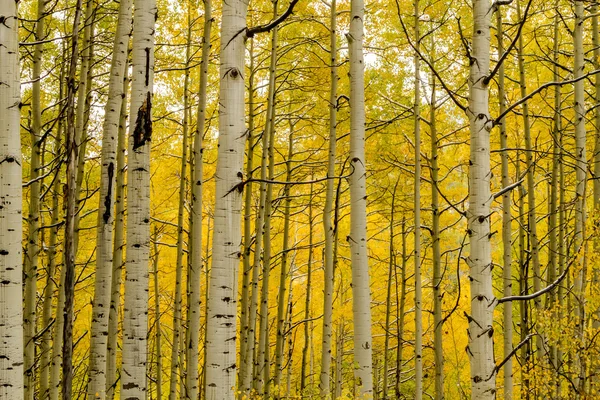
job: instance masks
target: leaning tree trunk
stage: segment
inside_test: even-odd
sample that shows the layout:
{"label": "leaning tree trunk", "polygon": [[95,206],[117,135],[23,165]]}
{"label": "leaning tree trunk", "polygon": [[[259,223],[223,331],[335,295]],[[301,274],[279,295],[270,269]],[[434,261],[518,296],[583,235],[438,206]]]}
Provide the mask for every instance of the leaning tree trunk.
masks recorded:
{"label": "leaning tree trunk", "polygon": [[2,190],[0,202],[0,235],[2,244],[0,251],[0,278],[2,285],[0,292],[0,353],[0,398],[19,400],[24,397],[23,342],[22,274],[22,196],[21,182],[22,178],[20,136],[20,87],[18,26],[17,1],[1,1],[0,6],[0,14],[3,18],[3,22],[0,26],[0,87],[0,118],[2,124],[0,128],[0,186]]}
{"label": "leaning tree trunk", "polygon": [[124,102],[126,86],[122,83],[126,73],[128,44],[131,21],[131,0],[122,0],[120,4],[119,17],[114,43],[108,98],[106,103],[102,142],[101,161],[101,174],[97,229],[97,254],[94,299],[92,310],[92,316],[88,394],[89,399],[105,399],[107,383],[107,346],[109,335],[109,318],[112,288],[113,260],[113,226],[115,219],[114,208],[118,169],[117,162],[117,150],[121,112],[121,107]]}
{"label": "leaning tree trunk", "polygon": [[237,275],[240,255],[241,232],[240,221],[242,201],[240,185],[243,181],[244,144],[246,139],[244,92],[244,36],[239,33],[246,28],[247,0],[224,0],[222,10],[220,75],[219,140],[217,166],[215,177],[215,216],[212,263],[208,303],[206,358],[206,400],[224,399],[233,400],[235,396],[236,366],[236,321]]}
{"label": "leaning tree trunk", "polygon": [[122,359],[121,398],[135,400],[145,399],[147,392],[146,380],[148,303],[149,259],[150,235],[150,147],[152,131],[152,110],[154,51],[154,38],[156,9],[155,0],[134,0],[134,12],[132,72],[131,107],[132,130],[129,135],[128,158],[128,219],[126,260],[126,273],[124,297],[123,352]]}
{"label": "leaning tree trunk", "polygon": [[363,50],[363,33],[364,4],[363,0],[351,0],[350,32],[347,36],[349,43],[350,67],[350,107],[351,111],[350,122],[350,157],[351,175],[350,179],[351,223],[349,242],[351,251],[354,330],[354,372],[361,396],[373,396],[372,357],[371,316],[368,259],[367,250],[366,177],[366,170],[364,149],[365,143],[364,65]]}
{"label": "leaning tree trunk", "polygon": [[337,80],[337,37],[336,32],[337,22],[336,0],[332,0],[330,14],[330,65],[329,132],[328,166],[325,204],[323,212],[323,224],[325,240],[324,247],[324,295],[323,324],[320,381],[319,388],[321,397],[326,398],[330,392],[330,372],[332,340],[333,296],[334,272],[334,261],[333,254],[335,231],[331,221],[333,209],[336,150]]}
{"label": "leaning tree trunk", "polygon": [[470,243],[470,254],[467,260],[470,270],[471,300],[471,312],[468,331],[469,341],[468,350],[471,367],[471,375],[472,399],[479,400],[495,399],[495,380],[496,372],[494,360],[493,331],[493,312],[495,304],[492,282],[492,263],[490,239],[490,225],[492,196],[490,186],[491,173],[490,164],[490,132],[492,124],[489,114],[489,88],[486,78],[489,73],[490,55],[490,4],[488,0],[473,0],[473,15],[472,58],[470,70],[469,85],[470,92],[467,113],[470,125],[469,208],[467,214]]}
{"label": "leaning tree trunk", "polygon": [[[507,191],[502,196],[502,234],[503,256],[503,296],[512,296],[512,236],[511,225],[512,221],[511,208],[511,195],[512,191]],[[501,175],[502,183],[502,187],[508,187],[510,184],[509,167],[508,146],[508,136],[504,117],[500,122],[499,126],[500,130],[501,165],[502,171]],[[513,322],[512,317],[512,302],[506,302],[503,307],[503,323],[504,331],[503,354],[505,358],[513,351],[512,339],[513,335],[512,326]],[[503,382],[504,386],[504,400],[513,400],[513,374],[512,357],[508,357],[503,368],[504,378]],[[499,66],[498,75],[498,88],[499,114],[504,114],[506,107],[504,84],[504,64]],[[497,23],[496,28],[497,38],[498,54],[504,54],[503,39],[504,34],[501,11],[499,7],[496,11]]]}

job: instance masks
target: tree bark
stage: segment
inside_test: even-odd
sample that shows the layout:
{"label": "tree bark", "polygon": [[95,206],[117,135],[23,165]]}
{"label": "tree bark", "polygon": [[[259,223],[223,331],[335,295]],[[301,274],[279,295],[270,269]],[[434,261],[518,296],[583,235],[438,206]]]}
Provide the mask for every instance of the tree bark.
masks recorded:
{"label": "tree bark", "polygon": [[0,202],[0,235],[2,246],[0,253],[0,279],[2,283],[0,303],[0,364],[0,398],[20,400],[24,398],[23,352],[24,348],[22,294],[22,202],[22,171],[20,139],[20,84],[18,22],[17,1],[2,1],[0,5],[0,13],[3,17],[3,22],[0,26],[0,87],[0,119],[2,123],[0,130],[0,186],[2,190]]}
{"label": "tree bark", "polygon": [[349,241],[351,254],[354,330],[354,373],[357,385],[361,396],[373,397],[372,352],[371,320],[369,274],[367,248],[366,181],[366,170],[364,150],[365,140],[364,68],[363,47],[363,38],[364,2],[360,0],[351,0],[350,30],[348,35],[350,62],[350,164],[352,172],[350,178],[351,225]]}
{"label": "tree bark", "polygon": [[241,255],[241,193],[237,186],[243,181],[244,144],[246,139],[246,131],[244,117],[244,37],[238,33],[246,28],[247,0],[223,0],[221,34],[219,125],[220,129],[217,165],[215,180],[216,187],[213,248],[208,305],[206,367],[206,400],[235,399],[236,360],[236,340],[237,280],[238,268]]}
{"label": "tree bark", "polygon": [[121,375],[121,398],[135,400],[145,399],[147,392],[146,375],[149,265],[150,231],[150,145],[152,133],[152,107],[154,60],[154,43],[155,21],[157,9],[154,0],[134,0],[134,10],[132,65],[131,116],[133,122],[129,137],[128,156],[128,214],[126,275],[124,294],[124,312],[122,370],[126,372]]}

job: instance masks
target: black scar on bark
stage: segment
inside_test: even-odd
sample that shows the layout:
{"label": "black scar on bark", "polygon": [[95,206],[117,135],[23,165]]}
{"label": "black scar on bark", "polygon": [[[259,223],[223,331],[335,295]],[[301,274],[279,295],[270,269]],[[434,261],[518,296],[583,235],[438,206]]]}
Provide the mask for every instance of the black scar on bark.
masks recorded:
{"label": "black scar on bark", "polygon": [[150,92],[147,92],[147,96],[140,108],[139,108],[136,121],[135,128],[133,133],[134,137],[134,141],[133,150],[137,150],[138,148],[151,141],[152,131],[152,127],[151,110],[152,106],[151,101],[152,101]]}
{"label": "black scar on bark", "polygon": [[104,202],[105,212],[104,210],[103,217],[104,222],[106,225],[109,221],[111,214],[111,206],[112,190],[114,171],[114,163],[110,162],[108,166],[108,190]]}

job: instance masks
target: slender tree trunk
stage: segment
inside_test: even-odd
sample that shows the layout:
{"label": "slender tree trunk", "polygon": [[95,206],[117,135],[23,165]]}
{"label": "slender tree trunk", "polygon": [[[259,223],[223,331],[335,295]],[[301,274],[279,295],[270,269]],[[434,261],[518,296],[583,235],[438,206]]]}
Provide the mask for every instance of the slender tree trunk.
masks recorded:
{"label": "slender tree trunk", "polygon": [[190,317],[189,334],[189,342],[187,348],[187,364],[186,385],[188,399],[198,399],[199,389],[198,357],[199,351],[200,312],[200,277],[203,263],[202,256],[202,214],[203,194],[202,190],[203,172],[203,153],[202,140],[205,128],[207,93],[208,67],[210,52],[210,38],[212,23],[212,7],[211,0],[204,0],[204,29],[202,47],[202,57],[200,69],[200,82],[198,111],[193,153],[193,169],[191,227],[191,259],[189,279],[190,290],[189,313]]}
{"label": "slender tree trunk", "polygon": [[152,132],[152,107],[154,60],[154,41],[156,6],[154,0],[134,0],[134,11],[132,66],[131,118],[136,120],[129,135],[128,158],[128,212],[126,279],[125,278],[122,370],[126,372],[121,375],[121,399],[143,400],[147,396],[146,371],[147,324],[150,233],[150,192],[149,188],[150,172],[150,144]]}
{"label": "slender tree trunk", "polygon": [[239,34],[246,26],[248,0],[223,0],[221,34],[219,131],[219,141],[217,167],[215,177],[215,230],[213,240],[213,258],[210,279],[210,295],[208,302],[206,368],[206,400],[234,399],[236,371],[236,321],[237,275],[240,258],[241,231],[240,223],[242,200],[241,193],[237,186],[243,181],[244,143],[246,139],[246,131],[244,117],[244,37]]}
{"label": "slender tree trunk", "polygon": [[19,400],[24,398],[23,338],[22,277],[23,270],[22,263],[22,171],[20,137],[20,87],[18,21],[17,1],[2,1],[0,5],[0,13],[3,17],[3,22],[0,26],[0,83],[0,119],[2,123],[0,130],[0,185],[2,192],[0,203],[0,234],[2,245],[0,253],[0,278],[2,282],[0,305],[0,376],[0,398]]}
{"label": "slender tree trunk", "polygon": [[371,319],[368,257],[367,253],[366,176],[366,170],[364,149],[365,141],[364,69],[363,46],[363,36],[364,4],[362,0],[351,0],[350,32],[347,36],[349,43],[350,67],[350,107],[351,111],[350,122],[350,164],[352,171],[350,178],[351,224],[349,241],[351,252],[354,329],[354,373],[361,396],[369,397],[373,396],[372,353]]}
{"label": "slender tree trunk", "polygon": [[399,178],[394,186],[391,201],[389,233],[389,261],[386,303],[385,329],[384,350],[383,375],[383,391],[382,396],[384,400],[388,400],[388,388],[389,384],[388,380],[389,368],[390,339],[391,335],[392,295],[392,279],[395,266],[395,260],[394,256],[395,250],[394,245],[395,201],[397,188],[400,181]]}
{"label": "slender tree trunk", "polygon": [[76,5],[71,43],[71,50],[70,63],[67,76],[66,123],[67,130],[66,143],[67,160],[66,165],[66,186],[65,190],[66,206],[65,230],[64,239],[64,267],[65,271],[64,280],[64,306],[63,315],[64,321],[62,334],[63,338],[62,373],[62,400],[70,400],[72,396],[73,363],[72,365],[73,343],[72,333],[73,329],[73,312],[75,277],[75,259],[76,255],[75,230],[76,196],[77,189],[76,182],[77,151],[75,109],[75,99],[76,85],[75,81],[78,49],[78,34],[82,0],[78,0]]}
{"label": "slender tree trunk", "polygon": [[124,102],[126,86],[123,82],[126,73],[128,44],[131,21],[131,0],[122,0],[120,4],[119,20],[115,37],[108,98],[106,105],[102,143],[101,164],[101,175],[97,230],[97,261],[91,332],[90,357],[90,366],[88,392],[88,399],[105,399],[107,383],[107,346],[109,335],[109,316],[112,291],[113,257],[113,234],[116,175],[118,174],[117,161],[119,129],[122,107]]}
{"label": "slender tree trunk", "polygon": [[[253,368],[255,361],[254,354],[255,346],[257,309],[258,305],[258,283],[260,271],[260,256],[262,245],[263,226],[265,193],[266,165],[266,155],[263,155],[261,166],[261,177],[262,181],[260,187],[260,204],[256,219],[255,226],[256,233],[254,259],[250,266],[250,248],[252,240],[251,233],[252,183],[248,183],[245,188],[244,243],[245,248],[244,269],[244,274],[249,274],[246,268],[251,269],[252,274],[251,287],[246,289],[250,292],[248,303],[248,312],[245,323],[242,327],[244,334],[242,338],[242,365],[240,369],[240,383],[241,387],[240,396],[249,395],[252,387],[253,375]],[[252,178],[254,151],[254,114],[255,110],[254,95],[254,79],[255,75],[254,58],[254,40],[250,38],[250,70],[248,96],[249,111],[248,124],[248,148],[247,175],[248,179]],[[267,139],[267,135],[263,135],[263,154],[265,150],[264,144]],[[242,310],[246,309],[243,304]],[[241,298],[244,299],[244,293]]]}
{"label": "slender tree trunk", "polygon": [[[396,366],[396,380],[395,389],[396,397],[399,398],[401,394],[402,370],[403,356],[402,352],[403,344],[404,322],[405,316],[406,288],[407,247],[407,236],[405,219],[403,218],[401,231],[402,239],[402,257],[401,274],[400,278],[401,282],[400,294],[400,298],[397,297],[397,315],[396,319],[397,327],[397,343]],[[398,274],[395,270],[396,294],[398,297]],[[396,268],[396,264],[394,260],[395,269]]]}
{"label": "slender tree trunk", "polygon": [[[281,398],[282,396],[280,385],[283,371],[283,367],[285,339],[285,328],[287,303],[286,290],[286,283],[289,272],[288,262],[289,244],[290,216],[290,206],[291,202],[289,185],[285,185],[283,196],[285,200],[284,211],[284,223],[281,266],[279,285],[277,323],[277,330],[275,360],[275,377],[274,381],[275,385],[278,389],[277,398]],[[286,162],[286,182],[291,182],[292,175],[293,143],[293,131],[294,127],[290,121],[290,129],[288,141],[288,156]]]}
{"label": "slender tree trunk", "polygon": [[128,84],[128,76],[125,69],[123,80],[123,100],[121,104],[117,145],[115,193],[115,223],[114,232],[111,292],[107,348],[106,385],[106,396],[108,400],[113,399],[117,381],[117,357],[119,330],[119,316],[121,305],[121,297],[122,275],[124,265],[123,261],[124,235],[125,207],[125,160],[128,108],[127,100]]}
{"label": "slender tree trunk", "polygon": [[[268,399],[270,394],[270,353],[268,316],[270,267],[271,261],[271,228],[273,185],[269,183],[266,186],[266,195],[265,199],[263,243],[264,250],[263,259],[263,279],[261,291],[260,326],[260,334],[258,356],[258,366],[257,375],[262,376],[262,389],[257,392],[264,395],[265,399]],[[268,144],[267,148],[268,162],[268,180],[272,181],[274,177],[275,162],[274,157],[275,127],[274,128],[275,116],[275,86],[276,80],[277,46],[278,29],[275,27],[272,32],[271,47],[271,57],[269,73],[269,83],[267,105],[267,116],[264,135],[268,136]],[[277,0],[273,4],[273,17],[277,17]]]}
{"label": "slender tree trunk", "polygon": [[[313,184],[310,184],[310,190],[308,208],[308,214],[309,244],[307,265],[306,290],[304,316],[304,320],[308,321],[311,315],[311,300],[312,278],[313,252],[314,239],[313,234]],[[303,395],[307,385],[307,370],[309,359],[309,345],[311,342],[309,323],[305,321],[304,326],[304,343],[302,351],[301,373],[300,382],[300,394]]]}
{"label": "slender tree trunk", "polygon": [[[585,349],[585,304],[586,266],[587,262],[586,255],[586,231],[585,226],[587,217],[585,207],[586,183],[587,175],[585,98],[584,80],[579,80],[574,85],[575,135],[576,179],[575,208],[575,243],[576,271],[574,292],[576,299],[575,310],[577,337],[581,349]],[[574,41],[574,78],[580,78],[584,72],[584,50],[583,45],[584,23],[584,5],[582,0],[576,0],[574,9],[575,15],[575,24],[573,33]],[[583,352],[577,352],[577,362],[578,376],[576,381],[580,396],[585,397],[584,389],[586,384],[586,362]]]}
{"label": "slender tree trunk", "polygon": [[[502,200],[502,234],[503,256],[503,296],[512,296],[512,236],[511,225],[512,221],[511,208],[511,191],[503,193]],[[502,187],[508,187],[511,183],[509,172],[509,166],[508,149],[508,137],[504,117],[499,123],[500,133],[501,160],[502,176]],[[512,302],[506,302],[503,306],[504,345],[503,350],[503,354],[505,359],[513,349],[512,338],[513,334],[512,327],[513,322],[512,317]],[[513,400],[513,374],[512,357],[506,360],[503,368],[504,400]],[[504,85],[504,64],[502,63],[499,68],[498,75],[498,89],[499,113],[504,114],[506,107],[506,103]],[[496,10],[497,24],[496,26],[498,54],[504,54],[503,38],[504,34],[502,20],[502,12],[499,6]]]}
{"label": "slender tree trunk", "polygon": [[23,320],[24,332],[24,364],[23,369],[25,374],[24,381],[24,399],[33,400],[35,393],[35,375],[34,371],[35,353],[36,306],[37,282],[37,272],[40,248],[39,248],[40,196],[41,180],[39,179],[41,166],[42,138],[41,69],[42,65],[45,18],[45,0],[37,0],[37,20],[35,32],[35,39],[38,43],[34,48],[32,67],[31,128],[31,147],[30,170],[29,178],[31,182],[29,196],[29,207],[27,219],[28,225],[28,232],[26,252],[24,260],[24,276],[25,282]]}
{"label": "slender tree trunk", "polygon": [[[184,252],[184,221],[187,179],[186,175],[188,159],[189,113],[189,69],[191,37],[191,20],[190,11],[188,7],[188,26],[185,65],[184,94],[184,105],[182,127],[183,127],[182,138],[182,152],[180,170],[179,199],[178,206],[177,229],[177,247],[176,270],[176,277],[173,318],[173,328],[169,400],[175,400],[177,397],[177,389],[178,377],[183,369],[183,363],[179,363],[180,357],[180,352],[185,349],[180,349],[180,344],[182,337],[182,315],[183,296],[182,296]],[[179,393],[180,397],[184,397],[185,393]]]}
{"label": "slender tree trunk", "polygon": [[162,399],[162,344],[160,316],[160,299],[158,267],[159,265],[159,258],[160,254],[158,248],[158,233],[155,226],[153,245],[154,249],[153,266],[154,282],[155,314],[156,322],[155,320],[156,331],[155,335],[156,359],[156,366],[157,370],[156,375],[156,388],[157,400]]}
{"label": "slender tree trunk", "polygon": [[[423,381],[422,338],[423,334],[422,319],[422,287],[421,264],[421,212],[420,205],[421,193],[420,189],[421,173],[421,162],[420,101],[420,62],[419,55],[415,53],[414,58],[414,66],[415,70],[414,81],[415,88],[414,113],[414,152],[415,156],[414,187],[414,201],[413,205],[414,219],[414,265],[415,287],[415,371],[415,400],[421,400],[423,395]],[[420,46],[419,0],[414,0],[415,42],[418,50]]]}
{"label": "slender tree trunk", "polygon": [[490,213],[492,197],[490,187],[490,132],[492,125],[489,113],[489,88],[485,77],[489,74],[490,54],[490,5],[488,0],[473,0],[473,19],[472,58],[469,81],[470,94],[467,112],[470,124],[469,208],[467,214],[470,243],[470,254],[467,260],[470,268],[471,298],[471,312],[468,331],[469,341],[468,350],[471,366],[471,375],[472,399],[478,400],[495,399],[495,380],[496,372],[494,358],[493,333],[493,313],[495,302],[492,283],[492,263],[490,239]]}
{"label": "slender tree trunk", "polygon": [[336,0],[332,0],[330,6],[330,86],[329,109],[330,113],[329,120],[329,138],[327,183],[325,204],[323,212],[323,224],[325,240],[324,249],[324,289],[323,330],[320,379],[319,389],[321,398],[327,398],[330,392],[330,372],[332,340],[333,296],[334,272],[334,246],[335,230],[331,220],[332,216],[334,195],[336,150],[337,82],[338,78],[337,71],[337,21]]}
{"label": "slender tree trunk", "polygon": [[[48,264],[47,273],[47,281],[44,290],[44,297],[42,321],[42,327],[47,327],[51,324],[56,325],[60,311],[57,312],[56,318],[52,319],[53,303],[56,286],[55,282],[57,266],[57,245],[59,232],[60,228],[59,223],[60,213],[59,195],[61,187],[60,172],[60,167],[56,171],[56,175],[52,188],[52,198],[51,227],[49,231],[47,255]],[[50,396],[50,379],[53,350],[53,345],[52,341],[53,329],[46,329],[43,334],[41,340],[40,384],[40,389],[39,393],[42,400],[47,400]],[[64,119],[60,118],[57,124],[54,150],[54,154],[60,154],[62,147],[63,123]],[[59,96],[63,99],[64,93],[64,65],[60,72],[61,84],[59,90]],[[53,326],[55,332],[58,326]]]}

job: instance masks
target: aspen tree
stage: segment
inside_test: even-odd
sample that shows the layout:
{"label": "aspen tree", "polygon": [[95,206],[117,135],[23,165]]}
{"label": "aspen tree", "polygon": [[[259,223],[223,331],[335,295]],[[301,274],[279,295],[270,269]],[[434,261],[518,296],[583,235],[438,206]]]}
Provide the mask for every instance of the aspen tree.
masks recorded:
{"label": "aspen tree", "polygon": [[[577,374],[576,383],[578,391],[578,396],[585,396],[586,374],[586,360],[582,353],[585,348],[585,306],[586,302],[585,297],[586,276],[587,264],[585,239],[586,235],[585,223],[587,218],[586,211],[586,184],[587,174],[585,96],[584,80],[580,79],[574,83],[575,139],[576,177],[575,200],[575,215],[574,248],[577,266],[574,284],[576,329],[579,349],[576,355],[576,362]],[[584,50],[583,45],[584,23],[584,6],[582,0],[576,0],[574,9],[575,17],[575,23],[573,32],[574,44],[574,63],[573,70],[575,79],[582,77],[584,72]]]}
{"label": "aspen tree", "polygon": [[422,340],[423,333],[422,320],[422,287],[421,264],[421,212],[420,205],[421,193],[420,189],[421,177],[421,138],[420,125],[421,121],[420,112],[420,61],[418,53],[420,46],[420,29],[419,0],[414,0],[414,18],[415,24],[414,29],[416,48],[414,56],[414,119],[414,150],[415,158],[414,181],[414,264],[415,290],[415,346],[415,400],[421,400],[423,395],[423,368],[422,351],[423,347]]}
{"label": "aspen tree", "polygon": [[203,264],[202,255],[202,218],[203,196],[202,186],[203,178],[203,144],[202,140],[205,128],[207,93],[208,67],[211,46],[210,41],[211,29],[213,20],[211,0],[204,0],[204,29],[202,43],[202,52],[201,56],[199,98],[196,129],[194,137],[193,154],[191,229],[192,234],[191,241],[189,285],[191,294],[189,304],[190,323],[188,328],[190,333],[187,349],[187,361],[186,385],[188,398],[193,399],[198,398],[199,387],[198,363],[200,318],[200,276]]}
{"label": "aspen tree", "polygon": [[2,282],[0,293],[0,398],[20,400],[24,398],[23,351],[24,347],[23,336],[22,279],[22,192],[21,185],[22,181],[20,135],[20,84],[18,22],[17,1],[1,1],[0,6],[0,14],[4,22],[0,25],[0,119],[2,123],[0,130],[0,185],[1,189],[0,202],[0,234],[2,245],[0,253],[0,278]]}
{"label": "aspen tree", "polygon": [[332,0],[330,6],[330,65],[329,130],[328,166],[325,204],[323,212],[323,226],[325,239],[324,248],[324,286],[323,333],[321,359],[320,382],[319,386],[321,398],[328,398],[330,391],[330,371],[332,342],[333,295],[334,273],[334,247],[335,229],[331,221],[333,209],[334,193],[334,184],[336,153],[337,82],[338,78],[337,69],[337,21],[336,0]]}
{"label": "aspen tree", "polygon": [[106,376],[106,398],[110,400],[114,397],[117,381],[117,358],[119,318],[121,303],[121,291],[124,262],[123,263],[124,234],[125,206],[125,157],[127,134],[126,126],[128,117],[127,95],[129,86],[127,69],[125,69],[123,80],[123,99],[121,106],[118,130],[116,165],[115,196],[115,222],[114,231],[111,293],[108,330]]}
{"label": "aspen tree", "polygon": [[71,40],[71,50],[69,66],[67,76],[66,121],[66,184],[65,188],[66,206],[64,242],[64,282],[61,286],[64,290],[64,299],[63,310],[58,309],[63,315],[64,322],[62,328],[62,379],[61,383],[63,400],[71,400],[72,393],[73,366],[72,362],[73,348],[73,316],[74,298],[76,245],[75,230],[77,188],[76,179],[78,158],[76,132],[75,98],[76,86],[75,81],[78,51],[79,47],[78,37],[82,0],[78,0],[76,5]]}
{"label": "aspen tree", "polygon": [[304,344],[302,350],[301,372],[300,379],[300,394],[303,394],[307,385],[307,368],[309,352],[309,345],[311,342],[309,321],[311,313],[311,301],[312,277],[313,255],[314,238],[313,221],[313,185],[311,182],[308,203],[308,225],[309,233],[308,256],[307,265],[306,290],[304,316],[305,323],[304,324]]}
{"label": "aspen tree", "polygon": [[[594,136],[594,145],[593,174],[594,178],[593,183],[593,204],[594,214],[600,210],[600,110],[595,107],[594,118],[594,123],[595,127]],[[590,11],[591,15],[592,29],[593,57],[593,66],[595,70],[600,69],[600,32],[598,18],[598,5],[593,3]],[[594,223],[595,225],[594,232],[596,236],[593,241],[594,254],[600,253],[600,239],[597,237],[598,233],[598,217],[595,217]],[[593,293],[596,295],[600,294],[600,272],[596,267],[593,271],[594,289]],[[600,104],[600,78],[597,74],[594,81],[594,96],[595,104]],[[600,309],[593,310],[593,325],[595,329],[600,329]]]}
{"label": "aspen tree", "polygon": [[107,344],[109,336],[109,318],[112,289],[111,289],[113,269],[113,226],[115,218],[114,212],[116,177],[118,173],[117,158],[117,151],[122,105],[124,101],[126,87],[123,82],[123,78],[126,73],[128,44],[131,21],[131,0],[122,0],[119,7],[119,19],[115,36],[108,97],[104,112],[104,118],[101,160],[101,174],[97,229],[97,254],[90,350],[90,366],[88,390],[88,398],[105,399],[107,383]]}
{"label": "aspen tree", "polygon": [[[432,72],[430,80],[431,99],[430,110],[430,118],[431,153],[430,166],[432,217],[432,242],[433,288],[434,340],[435,378],[435,400],[444,400],[444,367],[442,301],[443,295],[441,287],[443,277],[441,263],[441,254],[439,188],[440,181],[439,177],[438,150],[439,145],[437,133],[436,114],[436,79]],[[434,66],[434,54],[435,42],[434,35],[432,32],[431,36],[432,48],[431,65]]]}
{"label": "aspen tree", "polygon": [[[258,286],[260,262],[260,256],[262,245],[263,226],[265,193],[266,165],[266,154],[261,159],[261,177],[259,207],[257,214],[255,226],[255,247],[254,258],[250,267],[251,226],[250,222],[252,202],[252,182],[247,183],[245,190],[244,240],[245,252],[244,277],[251,272],[246,272],[246,268],[251,269],[252,274],[251,287],[247,289],[251,294],[242,295],[242,302],[245,296],[249,296],[246,320],[242,322],[243,333],[241,347],[242,364],[240,368],[239,384],[241,387],[240,396],[249,395],[252,386],[253,376],[253,369],[255,361],[254,353],[255,347],[257,309],[258,305]],[[255,111],[254,88],[255,71],[254,64],[254,41],[251,37],[249,54],[250,54],[248,101],[249,112],[248,123],[248,148],[247,173],[248,179],[252,177],[254,150],[254,115]],[[264,144],[268,137],[263,134],[263,155],[266,148]]]}
{"label": "aspen tree", "polygon": [[489,114],[489,88],[486,78],[489,74],[490,54],[490,4],[488,0],[473,0],[473,29],[469,84],[469,104],[467,110],[470,128],[469,208],[467,212],[468,230],[470,241],[470,253],[467,259],[470,271],[471,301],[471,312],[468,332],[469,340],[468,351],[471,367],[471,399],[480,400],[495,399],[496,392],[495,383],[496,370],[494,360],[493,333],[493,313],[495,302],[492,283],[492,263],[490,239],[490,213],[492,197],[490,187],[490,132],[492,124]]}
{"label": "aspen tree", "polygon": [[349,44],[350,66],[350,164],[352,172],[350,178],[351,226],[349,240],[351,252],[354,329],[354,373],[361,397],[371,398],[373,394],[371,319],[369,275],[367,247],[366,206],[366,170],[364,149],[365,141],[364,65],[363,50],[363,42],[364,2],[360,0],[351,0],[350,30],[347,36]]}
{"label": "aspen tree", "polygon": [[28,230],[26,251],[24,259],[24,309],[23,313],[24,341],[24,365],[23,369],[25,374],[24,385],[24,399],[33,400],[35,392],[35,372],[34,374],[36,312],[37,272],[39,262],[40,190],[42,182],[38,179],[41,171],[42,135],[42,108],[41,99],[42,93],[41,86],[42,82],[41,69],[43,59],[45,20],[45,8],[46,0],[37,0],[37,21],[35,29],[35,39],[37,43],[34,48],[32,64],[31,131],[31,153],[29,178],[31,182],[29,196],[29,205],[27,219]]}
{"label": "aspen tree", "polygon": [[[403,218],[401,227],[402,245],[401,255],[402,259],[400,281],[401,279],[400,298],[397,297],[397,314],[396,318],[397,324],[397,343],[396,366],[396,380],[395,389],[396,397],[400,397],[401,392],[402,372],[403,353],[402,349],[404,332],[405,308],[406,300],[406,281],[407,257],[407,239],[406,220]],[[396,293],[398,297],[398,275],[396,270],[395,273]]]}
{"label": "aspen tree", "polygon": [[237,274],[240,255],[241,233],[240,229],[241,205],[241,194],[237,187],[243,180],[244,143],[246,139],[246,131],[244,117],[244,36],[240,34],[246,27],[248,0],[228,0],[222,2],[221,46],[220,68],[219,139],[217,166],[215,177],[215,202],[213,250],[208,303],[206,350],[206,400],[234,399],[234,392],[236,373],[236,318]]}
{"label": "aspen tree", "polygon": [[124,294],[124,312],[122,370],[127,372],[121,375],[121,399],[143,400],[147,394],[146,380],[148,299],[149,259],[150,233],[149,229],[150,219],[150,144],[152,133],[152,111],[154,52],[154,40],[156,9],[155,0],[134,0],[134,18],[133,31],[131,109],[132,129],[129,136],[128,157],[128,214],[126,276]]}
{"label": "aspen tree", "polygon": [[[511,208],[511,191],[508,191],[502,195],[502,234],[503,256],[503,296],[512,296],[512,236],[511,225],[512,221]],[[508,187],[511,183],[509,173],[508,142],[507,129],[505,121],[503,117],[499,124],[500,143],[501,153],[501,173],[502,187]],[[503,353],[504,357],[508,357],[513,348],[512,341],[513,334],[512,329],[513,320],[512,315],[512,302],[506,302],[503,306],[503,336],[504,340],[503,345]],[[503,370],[504,400],[513,400],[513,385],[512,356],[506,360]],[[506,104],[504,84],[504,63],[502,62],[498,70],[498,90],[499,112],[502,116],[506,109]],[[495,11],[496,15],[496,33],[498,54],[504,54],[503,38],[504,34],[501,10],[498,5]]]}
{"label": "aspen tree", "polygon": [[[177,383],[180,369],[183,370],[183,364],[180,360],[180,352],[185,349],[180,349],[180,342],[183,337],[182,332],[182,310],[183,302],[182,289],[183,281],[184,237],[184,221],[187,178],[186,174],[187,170],[188,156],[189,116],[189,83],[190,81],[189,72],[191,37],[192,26],[191,25],[191,7],[189,1],[187,12],[188,16],[187,21],[188,25],[185,58],[185,75],[184,79],[183,96],[184,101],[183,110],[181,156],[179,190],[179,196],[177,220],[177,241],[176,274],[173,317],[173,328],[170,375],[170,383],[169,400],[175,400],[177,397]],[[180,392],[180,397],[185,395]]]}
{"label": "aspen tree", "polygon": [[160,309],[160,298],[158,268],[160,254],[158,248],[158,231],[155,226],[154,233],[153,248],[154,252],[153,263],[154,286],[156,329],[155,339],[156,349],[156,364],[157,368],[156,379],[156,389],[157,399],[162,399],[162,353],[161,340]]}
{"label": "aspen tree", "polygon": [[[283,394],[280,387],[283,370],[283,363],[285,340],[285,328],[287,304],[286,289],[286,282],[291,270],[288,266],[289,241],[290,221],[290,206],[291,202],[290,193],[290,185],[286,184],[283,189],[284,207],[284,218],[283,239],[280,272],[278,300],[277,323],[277,331],[275,357],[275,377],[274,382],[277,389],[277,398],[281,398]],[[290,183],[292,176],[293,146],[294,134],[293,136],[294,125],[289,121],[290,129],[288,141],[288,153],[286,163],[286,178],[285,182]]]}
{"label": "aspen tree", "polygon": [[[263,246],[264,250],[263,257],[263,276],[261,292],[260,321],[259,329],[260,333],[258,348],[258,368],[256,374],[260,383],[258,393],[264,395],[265,399],[269,399],[270,391],[270,352],[268,314],[269,286],[271,262],[271,228],[273,184],[267,183],[265,196]],[[267,136],[268,143],[266,156],[268,160],[268,181],[274,180],[275,174],[274,144],[275,140],[275,91],[276,77],[278,28],[276,27],[272,30],[271,45],[271,56],[269,70],[269,84],[267,98],[267,111],[265,127],[263,134]],[[277,1],[273,1],[273,17],[277,17]],[[263,156],[265,155],[263,148]]]}

